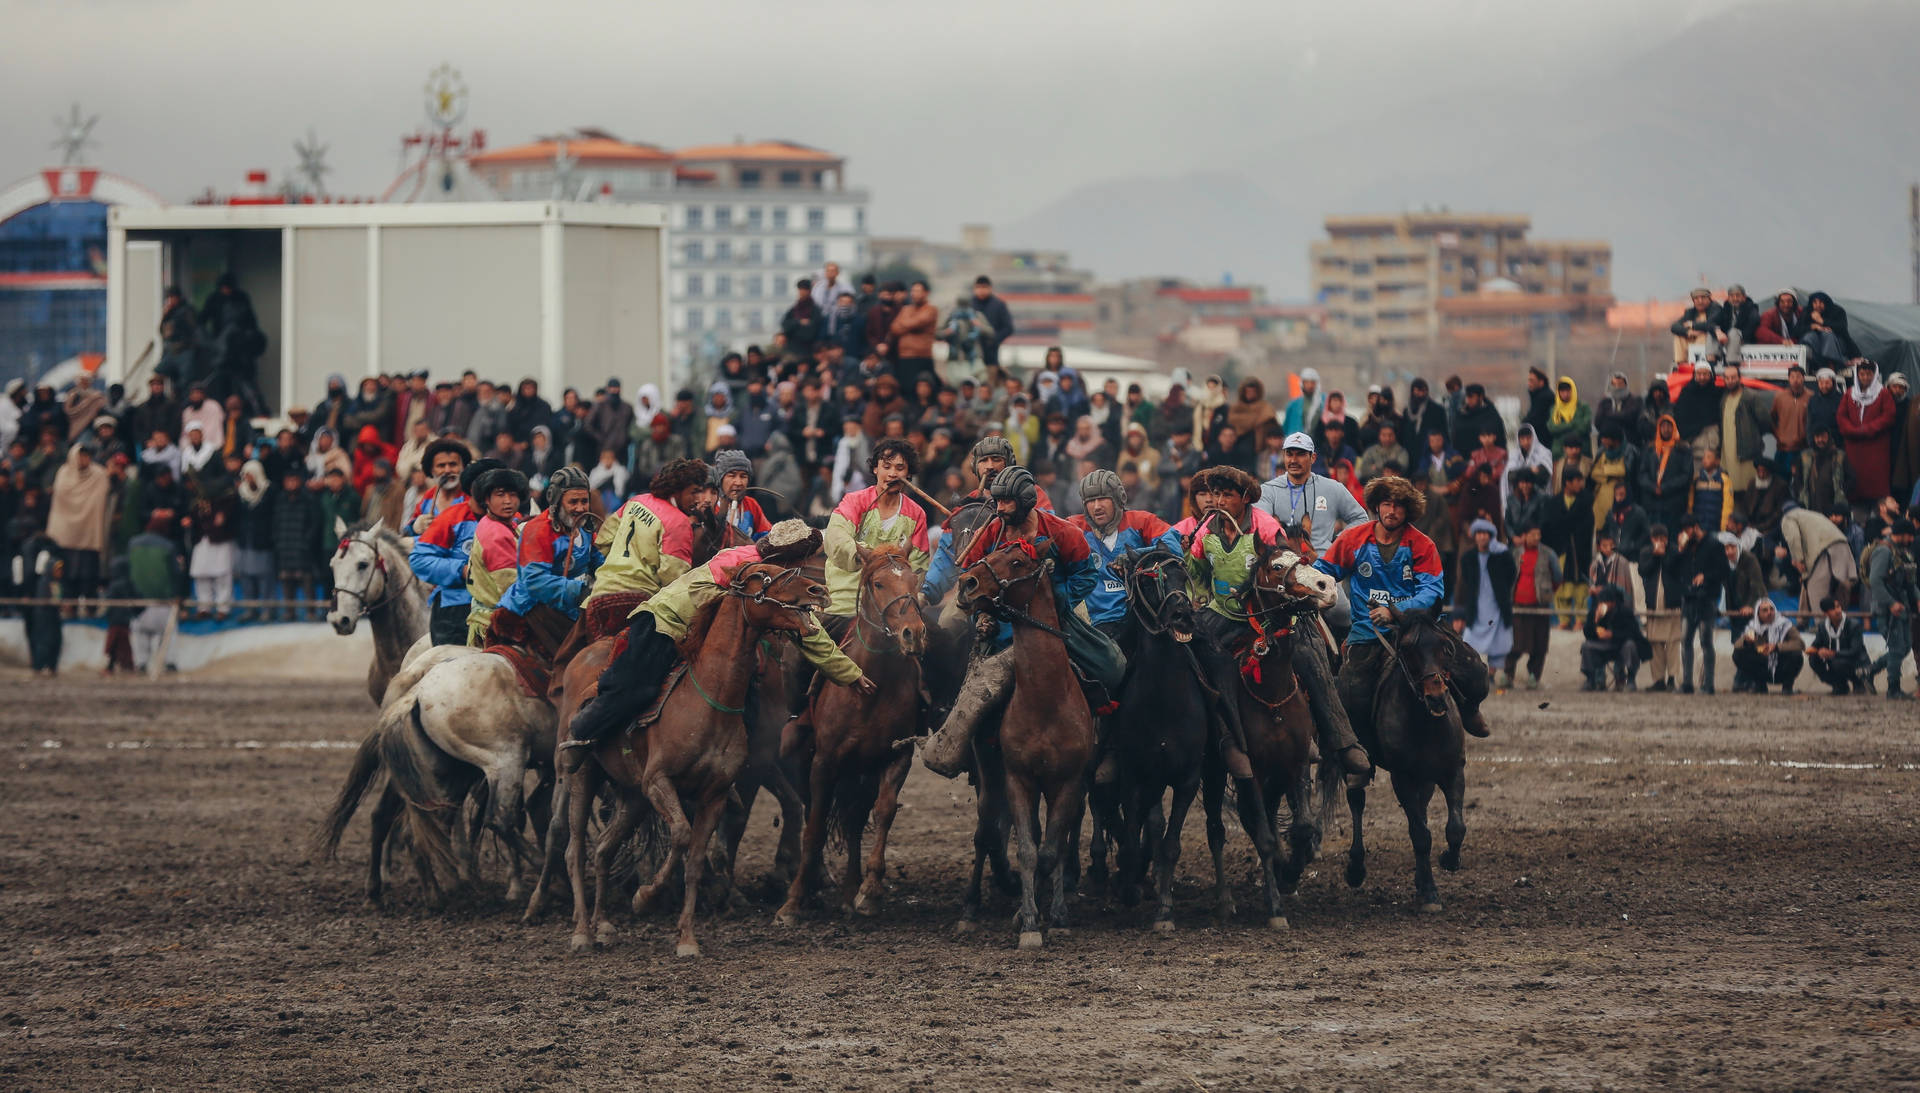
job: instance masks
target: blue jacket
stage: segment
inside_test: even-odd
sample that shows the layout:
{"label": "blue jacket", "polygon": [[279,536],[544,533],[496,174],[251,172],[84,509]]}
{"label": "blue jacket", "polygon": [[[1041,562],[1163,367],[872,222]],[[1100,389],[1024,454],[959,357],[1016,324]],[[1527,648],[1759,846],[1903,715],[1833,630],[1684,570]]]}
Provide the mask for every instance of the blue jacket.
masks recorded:
{"label": "blue jacket", "polygon": [[552,526],[550,510],[537,516],[523,527],[520,542],[518,576],[500,600],[499,608],[524,617],[535,605],[544,605],[577,619],[587,590],[587,576],[605,557],[593,547],[591,534],[580,528],[563,536]]}
{"label": "blue jacket", "polygon": [[[1068,521],[1083,532],[1096,570],[1096,579],[1092,591],[1084,598],[1089,620],[1095,624],[1124,620],[1129,613],[1124,582],[1113,570],[1113,562],[1130,551],[1141,550],[1173,533],[1168,525],[1152,513],[1136,510],[1123,511],[1111,546],[1096,534],[1085,516],[1074,516]],[[1179,550],[1177,539],[1173,549]]]}
{"label": "blue jacket", "polygon": [[470,605],[471,601],[462,573],[469,559],[469,551],[478,517],[472,510],[467,499],[463,498],[436,516],[428,530],[416,538],[409,555],[409,568],[432,589],[430,602],[433,607]]}
{"label": "blue jacket", "polygon": [[1368,613],[1369,607],[1390,602],[1403,611],[1436,610],[1445,592],[1441,558],[1432,540],[1415,528],[1406,527],[1391,559],[1383,559],[1370,522],[1345,529],[1314,565],[1324,573],[1348,582],[1353,619],[1348,644],[1363,644],[1380,640]]}

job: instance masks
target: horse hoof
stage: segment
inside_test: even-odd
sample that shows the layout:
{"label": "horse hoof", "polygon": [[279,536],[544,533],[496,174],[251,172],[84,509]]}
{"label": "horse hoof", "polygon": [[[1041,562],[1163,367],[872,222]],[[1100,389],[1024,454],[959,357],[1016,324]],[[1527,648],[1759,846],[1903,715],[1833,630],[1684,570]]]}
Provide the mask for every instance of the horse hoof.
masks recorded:
{"label": "horse hoof", "polygon": [[964,919],[956,921],[953,930],[956,935],[963,936],[969,935],[975,932],[978,928],[977,923],[971,920]]}
{"label": "horse hoof", "polygon": [[1460,858],[1457,853],[1445,852],[1439,858],[1439,863],[1443,869],[1452,872],[1457,872],[1460,867]]}
{"label": "horse hoof", "polygon": [[799,925],[801,921],[801,916],[797,909],[790,907],[783,907],[775,914],[774,923],[782,927],[791,927]]}
{"label": "horse hoof", "polygon": [[676,958],[689,958],[701,956],[701,951],[698,943],[690,942],[681,942],[676,945],[675,954]]}
{"label": "horse hoof", "polygon": [[1267,926],[1270,930],[1281,931],[1285,931],[1290,929],[1290,925],[1288,919],[1282,915],[1270,916],[1267,922]]}
{"label": "horse hoof", "polygon": [[1418,910],[1424,914],[1437,914],[1441,913],[1443,909],[1440,903],[1433,901],[1429,901],[1419,905]]}
{"label": "horse hoof", "polygon": [[1159,920],[1152,923],[1152,931],[1163,934],[1171,934],[1175,932],[1176,926],[1172,920]]}
{"label": "horse hoof", "polygon": [[1072,927],[1065,925],[1050,925],[1047,930],[1057,938],[1062,937],[1069,937],[1073,935],[1074,931]]}
{"label": "horse hoof", "polygon": [[1023,951],[1038,950],[1042,948],[1044,943],[1044,934],[1039,931],[1024,931],[1019,935],[1018,948]]}
{"label": "horse hoof", "polygon": [[569,944],[569,951],[576,954],[588,952],[593,948],[592,941],[588,935],[581,933],[576,933],[571,936]]}
{"label": "horse hoof", "polygon": [[595,946],[606,947],[612,945],[617,937],[617,930],[609,923],[601,923],[596,926],[593,939]]}
{"label": "horse hoof", "polygon": [[855,900],[852,911],[857,915],[866,918],[877,918],[882,914],[884,900],[882,896],[870,896],[864,893]]}
{"label": "horse hoof", "polygon": [[1362,864],[1355,863],[1349,865],[1345,873],[1346,882],[1350,888],[1358,888],[1362,886],[1366,877],[1366,867]]}

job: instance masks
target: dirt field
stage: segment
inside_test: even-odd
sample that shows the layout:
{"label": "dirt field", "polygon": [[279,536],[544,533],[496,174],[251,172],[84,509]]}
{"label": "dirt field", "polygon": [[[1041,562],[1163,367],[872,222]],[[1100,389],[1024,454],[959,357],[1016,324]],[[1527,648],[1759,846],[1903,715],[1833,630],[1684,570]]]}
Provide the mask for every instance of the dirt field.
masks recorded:
{"label": "dirt field", "polygon": [[[1344,821],[1300,889],[1290,933],[1264,930],[1245,879],[1251,850],[1234,834],[1242,918],[1221,929],[1209,924],[1198,888],[1206,861],[1200,822],[1190,823],[1177,935],[1149,935],[1142,916],[1083,901],[1080,928],[1037,955],[1016,953],[1010,924],[959,940],[952,934],[972,808],[966,789],[916,770],[895,833],[890,908],[878,924],[821,918],[795,930],[774,928],[770,908],[702,923],[703,960],[675,962],[664,918],[627,926],[615,950],[569,958],[562,917],[524,929],[493,892],[443,915],[425,912],[407,866],[397,868],[397,905],[382,913],[361,904],[365,819],[352,827],[343,861],[315,865],[303,847],[373,710],[352,682],[198,680],[39,683],[12,675],[0,719],[6,835],[0,842],[0,1088],[414,1087],[1271,1089],[1300,1088],[1884,1088],[1920,1085],[1919,713],[1876,699],[1515,695],[1493,701],[1494,739],[1472,742],[1465,869],[1441,876],[1443,914],[1413,914],[1407,836],[1389,794],[1378,794],[1369,820],[1372,876],[1360,892],[1340,883]],[[756,875],[770,853],[763,812],[742,875]]]}

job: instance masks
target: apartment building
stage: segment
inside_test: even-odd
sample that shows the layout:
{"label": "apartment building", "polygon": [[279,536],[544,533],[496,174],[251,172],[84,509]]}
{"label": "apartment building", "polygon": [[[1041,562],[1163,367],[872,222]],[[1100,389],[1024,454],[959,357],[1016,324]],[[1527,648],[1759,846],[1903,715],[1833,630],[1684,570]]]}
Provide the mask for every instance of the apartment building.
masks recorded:
{"label": "apartment building", "polygon": [[789,141],[736,142],[669,150],[655,145],[621,140],[601,130],[583,129],[569,135],[475,154],[467,161],[473,172],[507,200],[598,200],[663,204],[670,208],[671,244],[668,275],[670,368],[687,379],[728,350],[769,341],[795,296],[794,283],[836,261],[850,277],[870,263],[867,233],[868,191],[845,186],[845,157]]}
{"label": "apartment building", "polygon": [[[1497,281],[1510,282],[1523,295],[1576,298],[1571,307],[1576,313],[1611,303],[1611,246],[1603,240],[1530,240],[1530,218],[1526,215],[1453,213],[1446,210],[1395,215],[1330,217],[1324,222],[1328,238],[1309,244],[1309,279],[1314,300],[1327,309],[1327,332],[1341,347],[1373,349],[1387,355],[1423,352],[1440,343],[1443,326],[1442,301],[1474,296]],[[1511,312],[1512,300],[1499,306]]]}

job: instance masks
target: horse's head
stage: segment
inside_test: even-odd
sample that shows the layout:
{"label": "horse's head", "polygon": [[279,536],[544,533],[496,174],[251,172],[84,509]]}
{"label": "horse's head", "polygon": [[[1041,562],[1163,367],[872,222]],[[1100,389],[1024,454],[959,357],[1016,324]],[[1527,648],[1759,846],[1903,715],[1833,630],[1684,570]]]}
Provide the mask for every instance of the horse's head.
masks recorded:
{"label": "horse's head", "polygon": [[1404,614],[1393,610],[1393,640],[1395,652],[1405,667],[1409,680],[1417,691],[1428,713],[1435,717],[1443,717],[1447,714],[1446,697],[1452,648],[1450,641],[1423,612]]}
{"label": "horse's head", "polygon": [[865,627],[878,631],[895,641],[901,654],[912,657],[921,655],[927,648],[927,626],[918,605],[919,580],[911,566],[907,549],[901,545],[888,544],[874,547],[856,546],[861,566],[858,606],[859,621]]}
{"label": "horse's head", "polygon": [[330,561],[334,590],[333,605],[326,618],[337,634],[345,636],[354,632],[358,619],[391,598],[390,591],[398,587],[380,545],[380,537],[384,530],[382,520],[366,529],[350,532],[343,520],[336,518],[335,533],[340,536],[339,546]]}
{"label": "horse's head", "polygon": [[992,552],[964,571],[957,584],[959,607],[970,611],[983,602],[999,601],[1022,610],[1030,603],[1047,570],[1048,563],[1041,561],[1029,543],[1022,541],[1006,545]]}
{"label": "horse's head", "polygon": [[1254,589],[1268,602],[1293,602],[1319,610],[1332,606],[1336,599],[1336,583],[1333,578],[1319,571],[1292,549],[1281,546],[1263,553],[1253,576]]}
{"label": "horse's head", "polygon": [[1139,554],[1126,556],[1115,563],[1126,581],[1132,616],[1152,633],[1168,633],[1182,641],[1190,639],[1195,627],[1194,605],[1187,589],[1185,564],[1178,554],[1163,548],[1156,548]]}
{"label": "horse's head", "polygon": [[733,575],[728,591],[741,597],[746,618],[750,624],[764,630],[783,631],[805,635],[815,632],[820,627],[814,613],[828,604],[827,591],[823,585],[809,580],[801,570],[772,563],[758,562],[743,566]]}

